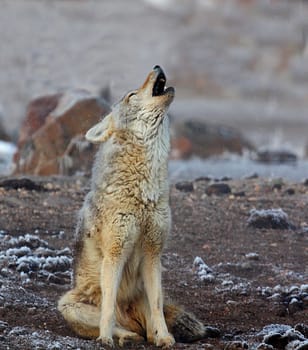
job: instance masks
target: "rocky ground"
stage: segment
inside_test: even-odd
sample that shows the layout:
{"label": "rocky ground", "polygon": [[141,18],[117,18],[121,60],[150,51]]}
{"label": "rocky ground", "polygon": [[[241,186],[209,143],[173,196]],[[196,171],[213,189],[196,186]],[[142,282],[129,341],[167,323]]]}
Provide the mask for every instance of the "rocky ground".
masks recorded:
{"label": "rocky ground", "polygon": [[[173,184],[171,190],[171,203],[173,215],[173,226],[168,245],[163,255],[164,274],[163,279],[166,296],[193,312],[206,324],[220,329],[221,337],[208,339],[190,345],[176,344],[177,349],[307,349],[308,327],[307,321],[308,299],[307,241],[308,225],[308,182],[292,183],[254,178],[240,180],[199,178],[193,181]],[[10,177],[0,179],[0,349],[98,349],[103,348],[95,341],[79,339],[67,326],[56,309],[56,301],[69,287],[71,274],[73,237],[77,211],[89,186],[88,179],[77,177],[39,177],[17,178]],[[129,347],[133,349],[150,348],[146,343]]]}

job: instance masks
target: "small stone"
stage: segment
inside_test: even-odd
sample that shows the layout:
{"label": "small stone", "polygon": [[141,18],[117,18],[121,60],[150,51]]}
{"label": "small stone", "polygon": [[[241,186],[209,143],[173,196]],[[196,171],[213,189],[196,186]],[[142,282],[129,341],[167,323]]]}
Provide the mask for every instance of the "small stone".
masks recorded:
{"label": "small stone", "polygon": [[263,342],[267,344],[271,345],[275,348],[280,349],[284,349],[288,342],[288,339],[284,337],[283,336],[282,334],[278,333],[271,333],[265,336],[264,337]]}
{"label": "small stone", "polygon": [[48,282],[51,283],[57,284],[60,285],[64,285],[66,282],[61,278],[60,278],[54,274],[50,273],[47,279]]}
{"label": "small stone", "polygon": [[10,178],[12,179],[7,179],[0,182],[0,187],[2,187],[6,189],[16,189],[14,190],[21,189],[25,189],[29,191],[46,191],[46,189],[40,184],[33,181],[28,178]]}
{"label": "small stone", "polygon": [[294,153],[287,151],[272,151],[268,150],[266,151],[259,151],[257,154],[257,158],[256,160],[260,162],[267,163],[281,164],[286,163],[293,163],[297,161],[297,157]]}
{"label": "small stone", "polygon": [[233,178],[226,176],[224,176],[220,178],[215,180],[215,181],[220,182],[225,182],[233,180],[231,179]]}
{"label": "small stone", "polygon": [[301,292],[308,292],[308,284],[302,284],[300,287]]}
{"label": "small stone", "polygon": [[212,179],[211,177],[203,176],[201,177],[199,177],[194,180],[196,182],[208,182],[212,180]]}
{"label": "small stone", "polygon": [[289,188],[284,192],[289,195],[294,195],[295,194],[295,190],[293,188]]}
{"label": "small stone", "polygon": [[229,342],[225,345],[224,350],[231,350],[244,349],[248,349],[248,344],[246,342],[242,341],[233,341]]}
{"label": "small stone", "polygon": [[26,335],[28,334],[28,330],[27,329],[23,327],[17,326],[18,327],[14,327],[9,333],[9,336],[13,336]]}
{"label": "small stone", "polygon": [[294,329],[291,329],[285,332],[284,337],[287,337],[289,342],[296,340],[302,341],[306,340],[305,339],[304,335],[300,332]]}
{"label": "small stone", "polygon": [[290,314],[293,314],[297,312],[298,311],[303,309],[303,305],[302,301],[297,300],[299,299],[293,298],[292,298],[288,306],[288,310]]}
{"label": "small stone", "polygon": [[208,196],[215,195],[222,195],[231,193],[231,189],[229,185],[222,183],[216,183],[211,185],[206,188],[205,192]]}
{"label": "small stone", "polygon": [[0,332],[2,332],[7,329],[9,325],[8,324],[7,322],[1,321],[0,322]]}
{"label": "small stone", "polygon": [[256,349],[257,350],[274,350],[274,347],[271,345],[265,343],[261,343],[261,345],[260,343]]}
{"label": "small stone", "polygon": [[205,337],[214,338],[219,338],[221,335],[221,333],[219,329],[215,327],[210,326],[206,326],[205,329],[204,337],[205,335]]}
{"label": "small stone", "polygon": [[259,178],[259,175],[257,173],[253,173],[253,174],[247,176],[246,179],[255,179]]}
{"label": "small stone", "polygon": [[290,293],[290,294],[295,292],[295,293],[299,291],[299,287],[295,285],[294,285],[289,288],[288,293]]}
{"label": "small stone", "polygon": [[272,187],[273,190],[281,190],[282,188],[282,184],[280,183],[275,183]]}
{"label": "small stone", "polygon": [[202,349],[206,349],[211,350],[215,349],[213,345],[212,344],[204,343],[206,344],[202,344]]}
{"label": "small stone", "polygon": [[258,261],[259,259],[259,254],[257,253],[252,252],[250,253],[245,254],[245,257],[249,260]]}
{"label": "small stone", "polygon": [[281,295],[278,293],[274,293],[274,294],[268,297],[267,299],[275,301],[279,301],[281,299]]}
{"label": "small stone", "polygon": [[246,195],[245,191],[240,191],[238,192],[233,192],[233,195],[236,197],[244,197]]}
{"label": "small stone", "polygon": [[175,188],[180,191],[185,192],[192,192],[194,190],[193,183],[189,181],[182,181],[184,182],[179,182],[175,184]]}
{"label": "small stone", "polygon": [[273,289],[273,290],[275,293],[279,293],[283,292],[283,287],[280,285],[276,285]]}
{"label": "small stone", "polygon": [[295,350],[308,350],[308,340],[307,340],[303,342],[300,342],[298,346],[297,346]]}

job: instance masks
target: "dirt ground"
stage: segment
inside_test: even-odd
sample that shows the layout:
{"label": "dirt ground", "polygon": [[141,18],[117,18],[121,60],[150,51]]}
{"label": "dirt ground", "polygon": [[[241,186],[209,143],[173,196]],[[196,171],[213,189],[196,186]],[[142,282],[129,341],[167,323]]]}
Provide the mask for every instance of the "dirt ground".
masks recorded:
{"label": "dirt ground", "polygon": [[[280,181],[275,182],[258,178],[234,181],[226,179],[225,184],[232,190],[228,193],[215,195],[210,192],[229,192],[228,187],[208,187],[212,184],[222,183],[204,178],[188,183],[171,185],[171,203],[173,215],[173,227],[168,244],[163,255],[164,274],[163,279],[166,296],[194,313],[207,325],[220,328],[220,338],[209,338],[191,345],[176,344],[175,349],[237,349],[243,348],[256,349],[270,331],[281,333],[291,327],[302,330],[302,335],[307,338],[303,324],[307,323],[308,283],[307,272],[308,188],[306,183],[291,184]],[[98,349],[103,348],[95,341],[79,339],[68,327],[56,309],[56,301],[69,287],[71,270],[74,229],[77,211],[89,186],[88,179],[80,177],[66,177],[38,178],[32,177],[26,179],[0,178],[0,349]],[[286,226],[281,228],[257,228],[247,224],[251,209],[279,209],[288,214]],[[132,349],[152,348],[145,344],[131,345]],[[263,221],[262,225],[266,227],[269,222]]]}

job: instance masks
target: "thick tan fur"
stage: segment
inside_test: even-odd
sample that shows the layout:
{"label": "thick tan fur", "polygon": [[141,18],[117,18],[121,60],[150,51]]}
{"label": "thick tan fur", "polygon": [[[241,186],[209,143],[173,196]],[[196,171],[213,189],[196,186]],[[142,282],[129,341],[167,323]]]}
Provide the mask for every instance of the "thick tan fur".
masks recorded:
{"label": "thick tan fur", "polygon": [[58,302],[58,309],[76,333],[85,338],[99,338],[102,343],[112,346],[114,336],[122,346],[127,341],[140,341],[144,339],[158,346],[169,347],[173,345],[176,339],[180,341],[192,341],[202,338],[205,334],[205,327],[191,315],[172,305],[164,305],[161,281],[161,255],[171,224],[167,167],[169,147],[169,131],[167,110],[174,97],[174,88],[165,89],[165,77],[161,68],[157,66],[150,73],[141,88],[128,94],[113,108],[112,112],[85,134],[88,140],[95,143],[103,143],[98,152],[93,170],[91,190],[86,197],[80,213],[77,227],[73,289],[67,292]]}

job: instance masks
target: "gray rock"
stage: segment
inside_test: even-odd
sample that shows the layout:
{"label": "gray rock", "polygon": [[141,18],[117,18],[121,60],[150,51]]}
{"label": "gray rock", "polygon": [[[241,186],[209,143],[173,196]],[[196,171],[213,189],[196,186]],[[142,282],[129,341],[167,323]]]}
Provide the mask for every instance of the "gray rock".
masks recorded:
{"label": "gray rock", "polygon": [[189,181],[182,181],[184,182],[179,182],[175,184],[175,188],[180,191],[185,192],[192,192],[194,190],[193,183]]}
{"label": "gray rock", "polygon": [[248,219],[248,225],[259,229],[263,228],[268,229],[293,229],[294,225],[289,221],[288,216],[282,209],[274,209],[260,210],[252,209],[250,212],[250,216]]}
{"label": "gray rock", "polygon": [[211,185],[210,185],[205,189],[205,193],[209,196],[214,195],[223,195],[231,193],[231,189],[229,185],[224,183],[216,183]]}

